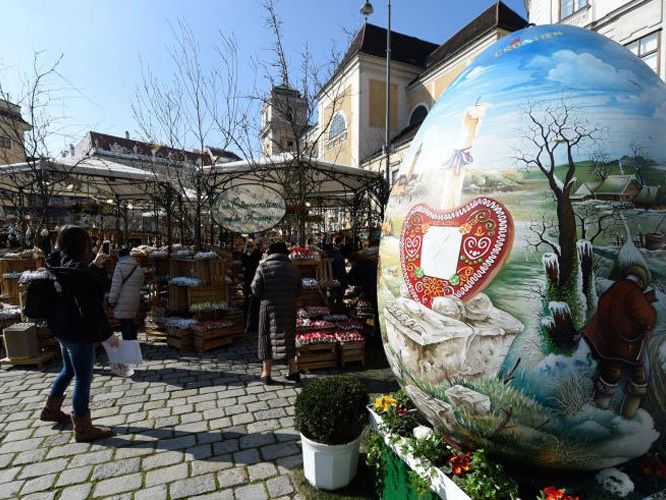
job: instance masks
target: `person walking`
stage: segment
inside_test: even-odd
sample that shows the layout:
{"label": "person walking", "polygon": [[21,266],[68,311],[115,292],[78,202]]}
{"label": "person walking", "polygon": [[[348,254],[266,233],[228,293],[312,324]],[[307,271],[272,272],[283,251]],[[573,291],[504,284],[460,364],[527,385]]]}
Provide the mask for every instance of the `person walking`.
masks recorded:
{"label": "person walking", "polygon": [[258,309],[258,301],[252,297],[251,285],[261,258],[261,251],[258,249],[254,240],[248,239],[245,244],[245,248],[241,257],[241,265],[243,273],[243,286],[244,306],[243,310],[246,323],[246,332],[256,332],[257,327]]}
{"label": "person walking", "polygon": [[261,300],[260,305],[258,332],[258,355],[262,362],[262,369],[261,378],[267,386],[273,383],[271,373],[273,361],[284,359],[288,360],[288,372],[286,379],[294,381],[300,380],[295,360],[295,333],[297,310],[297,300],[301,290],[301,279],[300,274],[295,265],[289,260],[287,246],[282,241],[270,245],[267,258],[259,264],[251,286],[252,293]]}
{"label": "person walking", "polygon": [[108,339],[111,344],[117,346],[119,341],[112,334],[103,306],[103,297],[108,284],[108,278],[103,268],[107,255],[99,252],[93,259],[91,238],[83,228],[73,225],[66,225],[59,232],[56,243],[56,249],[47,260],[46,267],[55,276],[57,296],[54,312],[47,320],[49,329],[60,345],[63,367],[53,382],[49,396],[40,417],[41,421],[64,422],[71,420],[61,409],[66,389],[74,378],[72,422],[77,442],[88,442],[112,436],[111,428],[92,426],[89,404],[94,360],[94,344]]}
{"label": "person walking", "polygon": [[113,275],[108,300],[109,305],[113,308],[113,318],[119,319],[123,340],[137,340],[137,330],[135,319],[139,308],[141,291],[145,278],[145,274],[138,262],[130,253],[129,248],[123,246],[118,253],[119,257]]}
{"label": "person walking", "polygon": [[331,290],[331,296],[332,300],[331,307],[333,313],[344,313],[344,295],[348,285],[348,279],[346,269],[345,258],[343,254],[343,237],[339,235],[334,238],[332,250],[328,253],[328,257],[332,259],[332,272],[335,282],[334,286]]}

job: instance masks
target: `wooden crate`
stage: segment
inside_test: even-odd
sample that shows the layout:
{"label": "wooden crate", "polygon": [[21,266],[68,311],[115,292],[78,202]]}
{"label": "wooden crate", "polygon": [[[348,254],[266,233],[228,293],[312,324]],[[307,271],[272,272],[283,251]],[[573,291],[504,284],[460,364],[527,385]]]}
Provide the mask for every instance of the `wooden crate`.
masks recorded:
{"label": "wooden crate", "polygon": [[193,334],[194,340],[194,350],[197,352],[205,352],[225,346],[233,344],[237,339],[243,335],[243,330],[242,325],[234,325],[226,327],[210,330],[203,332],[201,332],[194,330]]}
{"label": "wooden crate", "polygon": [[340,366],[344,369],[347,363],[356,362],[360,362],[363,367],[365,364],[365,342],[347,342],[343,343],[337,343]]}
{"label": "wooden crate", "polygon": [[11,272],[20,272],[30,270],[35,270],[39,267],[43,267],[44,262],[44,258],[33,259],[35,258],[25,259],[5,259],[0,259],[0,274]]}
{"label": "wooden crate", "polygon": [[2,293],[0,297],[4,301],[17,306],[20,302],[19,295],[19,277],[13,278],[3,277],[2,278]]}
{"label": "wooden crate", "polygon": [[169,284],[168,287],[168,310],[175,313],[185,313],[189,311],[188,298],[191,287]]}
{"label": "wooden crate", "polygon": [[188,277],[193,276],[194,270],[195,261],[193,259],[177,258],[172,258],[170,261],[169,271],[169,275],[173,277],[179,277],[184,276]]}
{"label": "wooden crate", "polygon": [[200,280],[202,284],[214,285],[219,284],[224,284],[225,282],[227,265],[225,261],[220,258],[215,259],[199,260],[193,260],[192,271],[192,276]]}
{"label": "wooden crate", "polygon": [[19,360],[7,358],[7,357],[0,360],[0,364],[8,364],[14,366],[35,366],[40,368],[44,365],[56,360],[58,358],[57,351],[45,351],[32,358],[28,359],[21,359]]}
{"label": "wooden crate", "polygon": [[298,307],[317,306],[323,306],[327,304],[318,288],[307,288],[307,289],[303,289],[297,301]]}
{"label": "wooden crate", "polygon": [[171,346],[179,349],[182,351],[192,351],[194,346],[194,341],[193,332],[189,329],[169,328],[166,338],[167,344]]}
{"label": "wooden crate", "polygon": [[229,293],[228,287],[223,285],[210,285],[206,286],[189,287],[187,291],[187,311],[192,304],[207,302],[213,302],[228,301]]}
{"label": "wooden crate", "polygon": [[296,361],[299,370],[321,369],[328,368],[336,368],[338,363],[338,358],[336,350],[336,344],[332,343],[330,344],[315,344],[297,347],[296,352]]}
{"label": "wooden crate", "polygon": [[296,266],[300,273],[302,278],[313,278],[317,279],[321,274],[321,268],[322,262],[318,259],[307,260],[309,259],[295,259],[291,261],[296,265]]}
{"label": "wooden crate", "polygon": [[157,324],[151,321],[146,321],[144,329],[148,342],[162,342],[166,341],[167,335],[167,330],[165,326]]}

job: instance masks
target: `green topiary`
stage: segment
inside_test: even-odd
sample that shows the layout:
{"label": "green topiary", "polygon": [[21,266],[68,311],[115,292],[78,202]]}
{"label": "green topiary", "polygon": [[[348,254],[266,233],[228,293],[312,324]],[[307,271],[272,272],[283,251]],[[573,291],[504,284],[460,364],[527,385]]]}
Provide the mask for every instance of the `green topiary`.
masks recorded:
{"label": "green topiary", "polygon": [[307,385],[297,397],[295,407],[295,422],[297,430],[310,440],[321,444],[334,445],[349,443],[360,435],[368,419],[367,405],[368,401],[368,393],[359,380],[349,376],[332,376],[317,379]]}

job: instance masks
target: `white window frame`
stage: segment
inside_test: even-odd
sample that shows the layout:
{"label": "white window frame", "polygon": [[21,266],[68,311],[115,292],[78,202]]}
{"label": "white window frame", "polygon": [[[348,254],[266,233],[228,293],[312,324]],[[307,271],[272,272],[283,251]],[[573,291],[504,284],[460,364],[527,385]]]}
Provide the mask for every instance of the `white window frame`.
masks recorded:
{"label": "white window frame", "polygon": [[582,10],[589,7],[590,3],[590,0],[571,0],[573,4],[572,7],[572,12],[565,14],[563,12],[563,2],[566,0],[559,0],[559,4],[558,13],[560,21],[564,20],[576,14]]}
{"label": "white window frame", "polygon": [[[654,70],[658,76],[660,73],[660,63],[661,41],[660,30],[657,30],[642,36],[626,44],[625,43],[625,47],[641,59],[651,55],[656,54],[656,58],[657,64],[655,70]],[[657,41],[655,49],[647,52],[642,52],[642,41],[647,38],[654,35]],[[637,48],[636,53],[629,47],[636,44]]]}
{"label": "white window frame", "polygon": [[[348,124],[346,119],[344,115],[341,111],[337,111],[332,117],[329,126],[329,130],[327,136],[327,142],[331,143],[346,136]],[[341,118],[344,125],[344,128],[339,132],[332,136],[334,121],[339,117]]]}

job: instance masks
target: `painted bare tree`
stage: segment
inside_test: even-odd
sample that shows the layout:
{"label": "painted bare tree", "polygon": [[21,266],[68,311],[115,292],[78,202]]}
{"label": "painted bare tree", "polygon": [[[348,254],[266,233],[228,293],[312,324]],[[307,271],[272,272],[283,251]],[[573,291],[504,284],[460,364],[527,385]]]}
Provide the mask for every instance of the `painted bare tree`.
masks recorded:
{"label": "painted bare tree", "polygon": [[601,148],[596,148],[592,154],[592,158],[594,173],[598,180],[602,182],[610,175],[610,171],[611,163],[610,158],[607,152]]}
{"label": "painted bare tree", "polygon": [[[576,163],[574,156],[577,150],[595,142],[601,131],[577,116],[575,108],[562,100],[539,109],[531,103],[524,113],[522,139],[514,158],[519,166],[540,172],[546,180],[555,206],[556,218],[551,222],[546,218],[531,228],[536,240],[535,247],[547,246],[552,251],[544,255],[544,264],[547,280],[546,300],[550,315],[546,327],[549,336],[555,348],[562,350],[572,349],[576,342],[577,332],[584,324],[587,314],[587,304],[579,301],[578,278],[581,271],[580,259],[592,260],[591,243],[578,241],[577,222],[571,196],[576,180]],[[564,158],[564,164],[558,165],[558,158]],[[582,278],[590,281],[591,274]]]}

